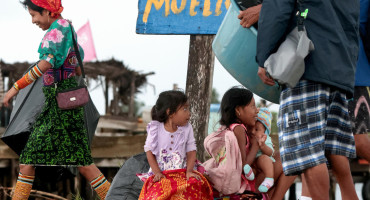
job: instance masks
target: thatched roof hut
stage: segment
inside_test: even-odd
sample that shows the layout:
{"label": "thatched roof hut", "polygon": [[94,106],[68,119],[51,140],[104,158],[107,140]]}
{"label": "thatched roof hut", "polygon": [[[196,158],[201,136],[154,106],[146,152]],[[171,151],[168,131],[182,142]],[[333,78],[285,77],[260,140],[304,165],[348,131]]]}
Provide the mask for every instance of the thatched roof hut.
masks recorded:
{"label": "thatched roof hut", "polygon": [[[112,58],[112,59],[104,61],[88,62],[84,64],[85,73],[87,77],[87,81],[94,80],[103,88],[105,98],[106,114],[110,114],[112,115],[133,117],[134,113],[134,94],[140,92],[140,87],[144,86],[147,82],[147,75],[154,75],[154,72],[144,73],[140,73],[130,68],[121,61],[118,61]],[[10,88],[14,82],[18,80],[31,64],[27,62],[18,62],[11,64],[6,63],[0,60],[0,72],[3,77],[9,77],[8,88]],[[108,92],[110,86],[113,90],[113,100],[109,103]],[[121,107],[125,105],[130,107],[128,113],[123,111]]]}

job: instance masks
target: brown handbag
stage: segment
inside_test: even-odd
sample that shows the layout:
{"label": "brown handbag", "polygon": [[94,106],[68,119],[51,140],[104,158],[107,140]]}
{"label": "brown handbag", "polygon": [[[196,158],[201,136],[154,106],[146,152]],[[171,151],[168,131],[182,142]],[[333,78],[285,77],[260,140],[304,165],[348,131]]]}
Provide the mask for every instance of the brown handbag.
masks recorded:
{"label": "brown handbag", "polygon": [[57,91],[57,87],[55,71],[54,69],[54,81],[56,92],[56,98],[58,105],[58,107],[62,110],[74,109],[86,105],[89,101],[89,94],[87,88],[85,79],[85,75],[83,65],[76,41],[74,37],[74,34],[71,23],[70,25],[72,33],[72,36],[74,47],[79,64],[81,68],[82,74],[84,84],[82,86],[78,86],[74,88],[66,89],[68,90]]}
{"label": "brown handbag", "polygon": [[89,94],[86,86],[80,86],[78,87],[72,88],[70,89],[57,92],[56,99],[57,99],[58,107],[63,110],[65,110],[77,108],[83,106],[88,103],[89,99]]}

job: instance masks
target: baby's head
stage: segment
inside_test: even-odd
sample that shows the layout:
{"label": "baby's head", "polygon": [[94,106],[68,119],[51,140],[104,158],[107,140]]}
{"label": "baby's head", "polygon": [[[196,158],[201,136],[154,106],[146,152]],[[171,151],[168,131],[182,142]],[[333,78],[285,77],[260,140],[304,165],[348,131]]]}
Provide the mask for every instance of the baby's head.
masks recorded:
{"label": "baby's head", "polygon": [[190,118],[190,114],[188,100],[187,96],[182,91],[176,90],[171,90],[169,91],[161,92],[156,102],[151,111],[152,119],[161,122],[166,123],[169,119],[173,120],[173,122],[179,126],[182,126],[187,124]]}
{"label": "baby's head", "polygon": [[[260,134],[263,133],[267,135],[270,135],[271,131],[271,127],[272,115],[270,111],[266,108],[260,108],[257,119],[256,128],[256,134]],[[263,126],[260,125],[262,124]],[[263,131],[260,130],[262,129]]]}

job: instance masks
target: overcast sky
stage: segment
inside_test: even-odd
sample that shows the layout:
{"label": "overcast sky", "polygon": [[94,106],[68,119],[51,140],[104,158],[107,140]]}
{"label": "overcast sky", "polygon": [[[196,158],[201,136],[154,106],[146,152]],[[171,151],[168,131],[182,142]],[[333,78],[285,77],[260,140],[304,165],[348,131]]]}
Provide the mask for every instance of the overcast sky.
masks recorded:
{"label": "overcast sky", "polygon": [[[148,82],[155,86],[155,94],[153,89],[150,85],[141,88],[142,93],[137,95],[137,99],[143,102],[148,106],[152,106],[155,102],[160,92],[172,89],[173,84],[178,84],[179,88],[185,89],[186,85],[186,80],[188,59],[189,43],[190,36],[186,35],[139,35],[135,33],[138,10],[138,0],[107,0],[103,1],[93,0],[61,0],[64,7],[62,15],[64,18],[72,20],[74,26],[76,31],[88,21],[90,21],[97,56],[100,61],[106,60],[112,58],[122,61],[132,69],[143,73],[152,72],[156,74],[148,77]],[[30,62],[34,62],[38,60],[38,46],[45,32],[32,23],[28,11],[24,9],[18,0],[6,0],[1,2],[0,11],[0,25],[1,29],[0,46],[0,59],[7,63],[20,62],[26,61]],[[220,100],[225,91],[234,85],[240,85],[236,80],[229,75],[216,59],[214,70],[213,85],[220,95]],[[104,113],[104,102],[101,89],[92,91],[93,100],[101,113]],[[272,109],[277,110],[276,104]],[[257,96],[256,101],[260,100]]]}

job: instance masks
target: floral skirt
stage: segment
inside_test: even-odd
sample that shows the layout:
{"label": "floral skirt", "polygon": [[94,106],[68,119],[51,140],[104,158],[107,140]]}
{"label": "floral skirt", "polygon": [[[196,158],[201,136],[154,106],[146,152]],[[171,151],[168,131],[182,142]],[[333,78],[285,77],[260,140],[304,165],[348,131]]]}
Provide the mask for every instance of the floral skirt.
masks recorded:
{"label": "floral skirt", "polygon": [[[175,152],[168,153],[165,149],[162,149],[158,157],[156,157],[157,162],[159,167],[161,171],[179,169],[186,169],[186,159],[182,158],[182,157],[179,152],[175,151]],[[145,182],[149,177],[154,175],[154,174],[151,167],[147,173],[137,173],[136,175],[141,181]],[[195,170],[203,174],[205,173],[205,169],[197,159],[195,163],[193,170]]]}
{"label": "floral skirt", "polygon": [[149,177],[144,184],[139,197],[139,200],[154,200],[152,199],[161,200],[177,200],[181,199],[192,200],[213,200],[213,193],[212,188],[205,177],[201,173],[194,171],[197,175],[201,177],[201,180],[198,180],[192,177],[186,180],[186,169],[178,169],[174,170],[166,170],[161,173],[167,178],[163,178],[157,182],[152,182],[153,176]]}
{"label": "floral skirt", "polygon": [[[88,144],[87,131],[84,125],[84,112],[83,108],[80,108],[68,110],[60,110],[57,105],[55,88],[52,86],[47,87],[43,87],[43,92],[45,96],[45,102],[44,107],[33,126],[33,130],[30,135],[27,143],[20,156],[20,164],[23,164],[37,166],[87,166],[92,164],[93,160],[91,156],[91,152]],[[76,87],[77,83],[73,76],[58,83],[58,90],[63,90]]]}

